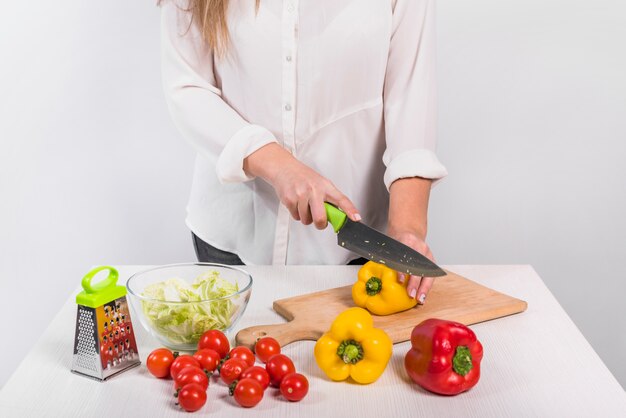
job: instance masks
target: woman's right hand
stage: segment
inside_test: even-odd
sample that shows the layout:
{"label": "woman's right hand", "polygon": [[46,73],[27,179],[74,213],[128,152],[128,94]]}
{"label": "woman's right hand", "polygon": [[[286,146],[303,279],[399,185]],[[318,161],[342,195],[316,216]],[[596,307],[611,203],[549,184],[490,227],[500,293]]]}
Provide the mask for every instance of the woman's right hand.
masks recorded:
{"label": "woman's right hand", "polygon": [[260,177],[273,186],[282,204],[286,206],[294,219],[300,221],[305,225],[314,224],[319,230],[327,227],[327,217],[324,202],[329,202],[343,210],[351,220],[360,222],[361,218],[356,208],[349,198],[336,188],[332,182],[295,158],[287,151],[276,143],[271,143],[250,154],[244,161],[244,170],[249,174]]}

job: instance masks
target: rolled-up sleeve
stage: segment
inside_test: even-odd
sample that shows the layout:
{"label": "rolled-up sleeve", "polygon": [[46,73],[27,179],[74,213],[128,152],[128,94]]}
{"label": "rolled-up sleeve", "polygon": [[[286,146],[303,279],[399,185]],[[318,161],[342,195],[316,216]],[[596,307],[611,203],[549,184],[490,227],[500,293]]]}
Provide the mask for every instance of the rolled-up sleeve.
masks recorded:
{"label": "rolled-up sleeve", "polygon": [[190,25],[190,14],[186,12],[184,3],[179,1],[165,1],[161,7],[161,20],[162,78],[165,95],[172,118],[184,137],[191,143],[198,152],[216,161],[217,178],[223,183],[247,181],[253,179],[243,169],[243,162],[245,158],[263,146],[276,141],[275,136],[267,129],[244,120],[223,98],[217,83],[213,68],[213,54],[209,47],[202,39],[195,25]]}
{"label": "rolled-up sleeve", "polygon": [[384,87],[384,110],[386,145],[383,160],[386,167],[384,181],[387,188],[397,179],[411,177],[421,177],[437,181],[447,175],[447,171],[435,155],[436,141],[436,108],[435,47],[435,0],[397,0],[393,11],[391,40]]}

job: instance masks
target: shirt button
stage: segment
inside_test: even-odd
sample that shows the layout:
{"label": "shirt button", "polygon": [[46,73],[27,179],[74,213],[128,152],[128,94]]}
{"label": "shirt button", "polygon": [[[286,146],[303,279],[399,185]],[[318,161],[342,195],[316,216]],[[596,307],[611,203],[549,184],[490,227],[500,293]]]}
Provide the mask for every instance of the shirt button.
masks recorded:
{"label": "shirt button", "polygon": [[293,61],[292,60],[292,56],[291,55],[287,55],[286,57],[286,61],[289,62]]}
{"label": "shirt button", "polygon": [[290,111],[292,110],[292,106],[290,104],[286,104],[285,107],[284,107],[286,111]]}

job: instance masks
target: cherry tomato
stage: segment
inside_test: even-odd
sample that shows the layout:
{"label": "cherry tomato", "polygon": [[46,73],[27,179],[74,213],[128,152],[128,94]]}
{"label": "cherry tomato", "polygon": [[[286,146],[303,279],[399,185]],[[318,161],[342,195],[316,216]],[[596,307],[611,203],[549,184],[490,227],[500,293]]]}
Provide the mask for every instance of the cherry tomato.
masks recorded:
{"label": "cherry tomato", "polygon": [[239,358],[245,361],[248,365],[250,367],[254,366],[255,360],[255,356],[253,352],[248,348],[243,346],[239,346],[232,349],[229,354],[229,358]]}
{"label": "cherry tomato", "polygon": [[147,368],[152,375],[158,378],[162,378],[166,377],[170,375],[170,367],[174,360],[174,356],[172,352],[166,348],[160,348],[151,352],[148,357],[146,363]]}
{"label": "cherry tomato", "polygon": [[187,384],[194,383],[201,385],[206,391],[209,385],[209,381],[207,376],[204,371],[194,366],[188,366],[181,370],[177,375],[174,381],[174,389],[177,391]]}
{"label": "cherry tomato", "polygon": [[290,401],[295,402],[299,401],[305,397],[308,393],[309,385],[307,378],[303,375],[298,373],[290,373],[284,377],[280,385],[280,391],[285,398]]}
{"label": "cherry tomato", "polygon": [[193,356],[200,364],[203,369],[210,373],[213,373],[217,367],[220,361],[220,357],[219,353],[214,350],[210,349],[199,349]]}
{"label": "cherry tomato", "polygon": [[228,359],[222,366],[220,372],[220,376],[223,382],[227,385],[229,385],[239,378],[243,371],[249,367],[246,362],[240,359]]}
{"label": "cherry tomato", "polygon": [[178,400],[178,404],[187,412],[194,412],[200,409],[206,402],[207,398],[207,394],[203,387],[195,383],[191,383],[182,387],[177,396]]}
{"label": "cherry tomato", "polygon": [[194,358],[190,355],[180,355],[175,359],[171,365],[170,370],[170,374],[173,379],[176,379],[177,374],[186,367],[190,366],[194,366],[201,369],[200,363]]}
{"label": "cherry tomato", "polygon": [[280,354],[281,350],[280,346],[277,340],[271,337],[263,337],[256,342],[254,350],[259,359],[265,364],[269,359],[271,357],[276,354]]}
{"label": "cherry tomato", "polygon": [[247,408],[256,406],[262,399],[264,394],[264,391],[260,383],[256,380],[249,378],[245,379],[242,379],[233,384],[234,388],[229,389],[231,394],[239,405]]}
{"label": "cherry tomato", "polygon": [[270,378],[268,372],[262,367],[258,366],[254,366],[247,369],[241,374],[240,379],[251,378],[258,381],[261,385],[264,391],[268,387],[270,382]]}
{"label": "cherry tomato", "polygon": [[230,345],[228,340],[224,333],[218,330],[207,330],[200,338],[198,344],[198,350],[202,349],[207,348],[215,350],[220,356],[222,358],[226,357],[230,350]]}
{"label": "cherry tomato", "polygon": [[282,354],[277,354],[268,359],[266,363],[266,369],[270,377],[270,382],[271,386],[275,387],[279,387],[282,380],[287,374],[296,372],[295,367],[292,361],[286,356]]}

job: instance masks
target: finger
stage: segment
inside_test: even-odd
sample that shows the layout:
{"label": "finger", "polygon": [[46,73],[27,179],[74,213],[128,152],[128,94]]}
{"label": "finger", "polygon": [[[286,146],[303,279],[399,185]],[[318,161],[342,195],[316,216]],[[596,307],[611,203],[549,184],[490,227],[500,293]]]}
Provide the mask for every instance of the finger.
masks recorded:
{"label": "finger", "polygon": [[434,262],[436,262],[434,257],[430,249],[431,248],[427,248],[427,250],[424,255],[429,259]]}
{"label": "finger", "polygon": [[312,222],[312,218],[310,210],[309,205],[308,199],[302,199],[298,201],[298,211],[300,218],[301,222],[305,225],[310,225]]}
{"label": "finger", "polygon": [[309,202],[312,219],[317,229],[322,230],[326,228],[327,224],[327,218],[326,211],[324,205],[323,199],[319,196],[315,195]]}
{"label": "finger", "polygon": [[430,290],[433,284],[434,280],[433,278],[429,277],[423,277],[420,282],[420,284],[417,290],[418,300],[420,304],[424,304],[425,302],[426,297]]}
{"label": "finger", "polygon": [[351,220],[357,222],[362,219],[357,208],[355,206],[350,200],[337,189],[333,187],[327,194],[326,200],[333,204],[345,212]]}
{"label": "finger", "polygon": [[399,283],[403,284],[406,280],[406,275],[403,273],[397,272],[397,279]]}
{"label": "finger", "polygon": [[408,280],[407,289],[407,294],[412,298],[416,298],[417,292],[420,282],[421,277],[412,275],[410,275]]}

